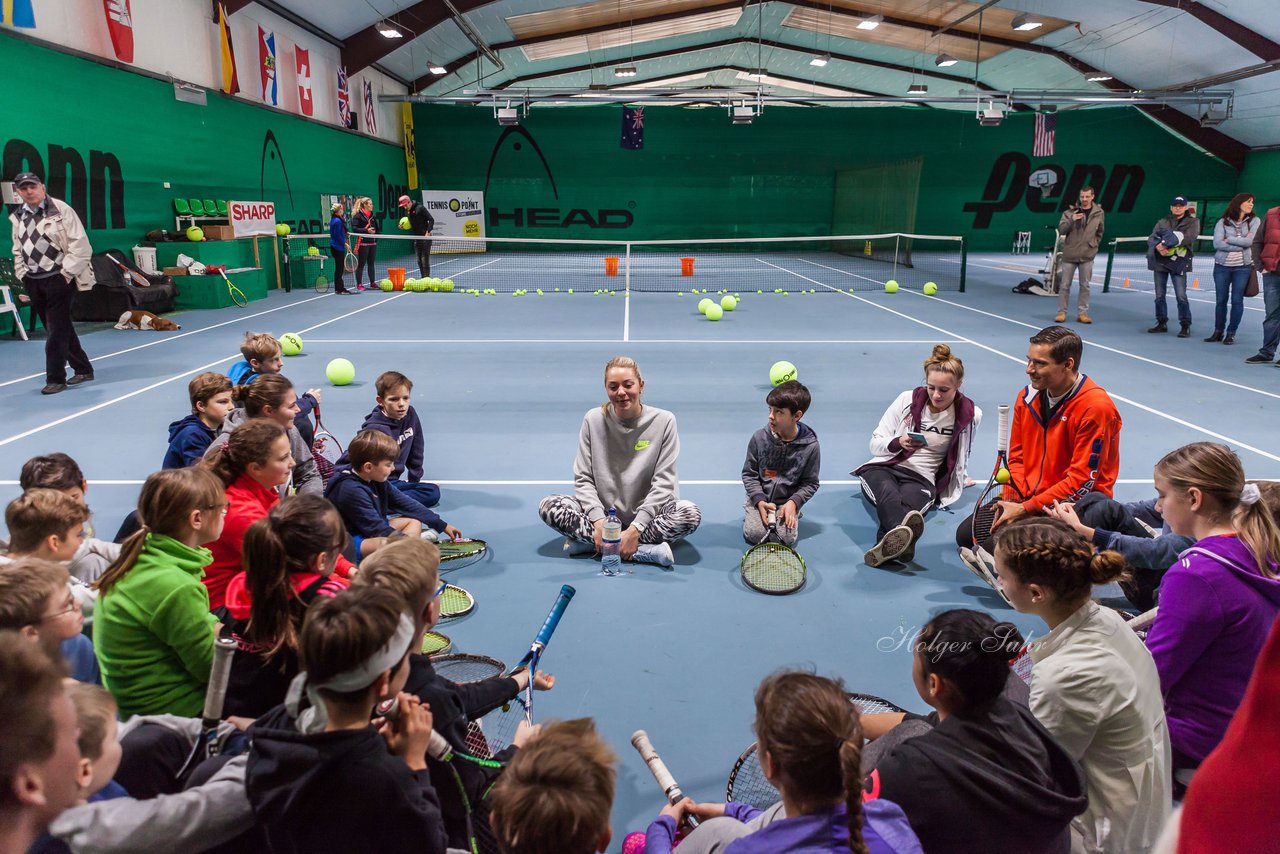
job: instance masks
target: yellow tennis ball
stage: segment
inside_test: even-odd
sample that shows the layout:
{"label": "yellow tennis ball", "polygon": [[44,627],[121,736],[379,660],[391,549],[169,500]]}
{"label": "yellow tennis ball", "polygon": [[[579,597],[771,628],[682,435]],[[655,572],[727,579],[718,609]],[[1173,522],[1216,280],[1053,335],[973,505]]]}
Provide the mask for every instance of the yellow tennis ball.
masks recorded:
{"label": "yellow tennis ball", "polygon": [[798,372],[796,366],[788,361],[778,361],[772,365],[769,374],[770,381],[775,386],[787,381],[798,379]]}
{"label": "yellow tennis ball", "polygon": [[885,285],[885,291],[892,294],[898,292],[899,288],[899,284],[896,280],[892,280],[887,281]]}
{"label": "yellow tennis ball", "polygon": [[1004,484],[1008,483],[1010,479],[1010,473],[1008,469],[1001,467],[996,474],[996,479],[997,483]]}
{"label": "yellow tennis ball", "polygon": [[329,362],[326,368],[326,374],[331,383],[337,386],[344,386],[350,384],[355,378],[355,367],[350,360],[343,358],[336,358]]}
{"label": "yellow tennis ball", "polygon": [[933,282],[927,282],[923,287],[923,294],[931,296],[937,294],[938,290],[937,284]]}
{"label": "yellow tennis ball", "polygon": [[731,295],[726,295],[721,298],[720,305],[724,311],[733,311],[737,306],[737,300]]}
{"label": "yellow tennis ball", "polygon": [[709,298],[705,297],[699,301],[698,308],[699,312],[704,315],[707,315],[709,307],[715,303]]}
{"label": "yellow tennis ball", "polygon": [[303,350],[303,339],[296,333],[284,333],[279,340],[283,356],[296,356]]}
{"label": "yellow tennis ball", "polygon": [[724,310],[720,305],[713,302],[707,308],[705,315],[709,321],[718,321],[724,316]]}

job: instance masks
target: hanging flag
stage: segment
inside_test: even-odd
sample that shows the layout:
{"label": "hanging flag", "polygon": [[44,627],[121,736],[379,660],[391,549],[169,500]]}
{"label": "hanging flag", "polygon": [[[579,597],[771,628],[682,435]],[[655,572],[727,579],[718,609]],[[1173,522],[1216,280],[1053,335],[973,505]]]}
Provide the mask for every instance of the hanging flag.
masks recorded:
{"label": "hanging flag", "polygon": [[295,46],[296,72],[300,107],[302,115],[309,117],[313,115],[314,106],[312,94],[311,77],[311,68],[309,58],[309,50]]}
{"label": "hanging flag", "polygon": [[350,95],[347,75],[345,67],[339,66],[337,70],[337,77],[338,83],[337,98],[340,123],[343,127],[355,129],[355,118],[350,108]]}
{"label": "hanging flag", "polygon": [[1056,114],[1046,113],[1037,113],[1034,118],[1033,144],[1032,157],[1050,157],[1055,155]]}
{"label": "hanging flag", "polygon": [[408,189],[415,191],[418,187],[418,170],[416,160],[416,145],[412,109],[412,104],[405,101],[402,105],[402,117],[403,135],[408,185]]}
{"label": "hanging flag", "polygon": [[624,107],[622,115],[621,140],[620,144],[623,149],[635,150],[644,149],[644,107]]}
{"label": "hanging flag", "polygon": [[366,127],[366,131],[371,134],[377,134],[376,107],[370,81],[367,79],[364,80],[364,114]]}
{"label": "hanging flag", "polygon": [[0,0],[0,24],[4,24],[12,27],[35,28],[34,12],[32,7],[31,0]]}
{"label": "hanging flag", "polygon": [[274,32],[265,31],[259,24],[258,28],[261,89],[261,96],[264,103],[273,106],[278,106],[278,96],[276,68],[276,56]]}
{"label": "hanging flag", "polygon": [[235,59],[225,4],[218,3],[221,56],[222,84],[221,89],[225,94],[232,95],[239,93],[240,89],[236,72]]}
{"label": "hanging flag", "polygon": [[114,52],[118,60],[131,64],[133,60],[133,35],[130,5],[129,0],[103,0],[104,9]]}

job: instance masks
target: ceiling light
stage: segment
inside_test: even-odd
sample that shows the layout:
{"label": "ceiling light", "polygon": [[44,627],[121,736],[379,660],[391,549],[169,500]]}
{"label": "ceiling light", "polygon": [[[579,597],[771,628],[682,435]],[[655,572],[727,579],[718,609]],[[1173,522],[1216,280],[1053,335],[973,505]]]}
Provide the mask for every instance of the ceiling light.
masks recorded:
{"label": "ceiling light", "polygon": [[495,114],[499,125],[504,126],[513,126],[519,124],[518,110],[514,108],[497,108]]}
{"label": "ceiling light", "polygon": [[884,20],[883,15],[878,14],[861,20],[857,25],[857,29],[864,30],[874,30]]}
{"label": "ceiling light", "polygon": [[429,68],[430,73],[438,76],[447,74],[448,72],[447,68],[439,65],[430,65]]}
{"label": "ceiling light", "polygon": [[989,101],[985,107],[980,106],[977,112],[977,117],[981,126],[998,126],[1004,117],[1004,112],[999,105],[994,102]]}
{"label": "ceiling light", "polygon": [[756,114],[754,108],[748,105],[734,105],[731,112],[733,124],[751,124]]}
{"label": "ceiling light", "polygon": [[816,56],[811,59],[809,65],[817,67],[823,67],[827,65],[831,58],[829,54],[824,54],[820,56]]}
{"label": "ceiling light", "polygon": [[621,78],[634,77],[638,74],[636,67],[632,66],[620,66],[614,68],[614,75]]}
{"label": "ceiling light", "polygon": [[1015,17],[1011,23],[1012,28],[1017,31],[1032,31],[1042,26],[1043,22],[1031,15],[1024,13]]}
{"label": "ceiling light", "polygon": [[378,22],[375,26],[377,31],[385,38],[394,39],[402,38],[403,34],[397,26],[390,21],[384,20]]}
{"label": "ceiling light", "polygon": [[928,86],[923,83],[912,83],[907,90],[909,95],[922,95],[928,93]]}
{"label": "ceiling light", "polygon": [[768,73],[767,69],[761,68],[754,68],[746,71],[746,76],[751,79],[763,79]]}
{"label": "ceiling light", "polygon": [[944,52],[935,58],[935,65],[939,67],[949,67],[958,63],[957,59],[949,54]]}
{"label": "ceiling light", "polygon": [[1089,82],[1103,82],[1113,80],[1113,76],[1100,72],[1089,75],[1085,78]]}

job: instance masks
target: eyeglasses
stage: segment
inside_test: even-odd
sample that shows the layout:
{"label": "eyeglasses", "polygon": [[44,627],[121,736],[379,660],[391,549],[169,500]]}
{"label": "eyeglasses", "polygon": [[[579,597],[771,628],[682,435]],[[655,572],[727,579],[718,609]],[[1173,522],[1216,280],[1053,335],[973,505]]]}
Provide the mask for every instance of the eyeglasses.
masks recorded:
{"label": "eyeglasses", "polygon": [[43,616],[35,622],[37,624],[56,619],[70,613],[76,612],[81,610],[81,602],[73,596],[71,599],[71,604],[61,610],[54,613]]}
{"label": "eyeglasses", "polygon": [[432,601],[436,600],[442,595],[445,590],[447,586],[447,582],[441,582],[438,588],[432,597]]}

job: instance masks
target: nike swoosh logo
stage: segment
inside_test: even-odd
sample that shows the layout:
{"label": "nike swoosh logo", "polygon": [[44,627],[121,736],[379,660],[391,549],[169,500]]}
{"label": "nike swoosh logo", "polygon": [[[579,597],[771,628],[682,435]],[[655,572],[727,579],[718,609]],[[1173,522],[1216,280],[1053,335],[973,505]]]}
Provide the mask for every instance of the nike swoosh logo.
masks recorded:
{"label": "nike swoosh logo", "polygon": [[634,449],[636,451],[641,451],[648,448],[651,443],[647,440],[640,440],[635,444]]}

